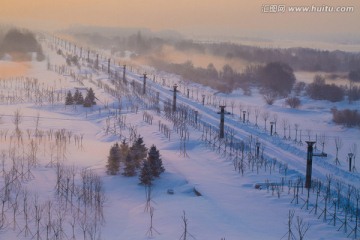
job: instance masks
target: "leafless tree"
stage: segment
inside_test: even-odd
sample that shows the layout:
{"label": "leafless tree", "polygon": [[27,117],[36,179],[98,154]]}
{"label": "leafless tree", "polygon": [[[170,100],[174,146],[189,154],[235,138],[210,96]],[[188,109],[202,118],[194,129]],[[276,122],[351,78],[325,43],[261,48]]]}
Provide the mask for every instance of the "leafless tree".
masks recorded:
{"label": "leafless tree", "polygon": [[250,118],[249,118],[252,111],[252,108],[249,104],[247,107],[247,111],[246,109],[247,113],[246,111],[247,115],[247,121],[245,122],[249,123],[250,122]]}
{"label": "leafless tree", "polygon": [[183,222],[183,234],[181,235],[180,240],[188,240],[189,238],[190,237],[194,239],[196,238],[191,234],[189,233],[188,228],[188,219],[186,217],[185,211],[183,211],[183,216],[181,217]]}
{"label": "leafless tree", "polygon": [[275,112],[272,117],[272,121],[274,122],[274,127],[275,127],[274,131],[274,135],[278,135],[277,132],[277,126],[278,116]]}
{"label": "leafless tree", "polygon": [[18,109],[14,112],[13,118],[12,120],[15,126],[15,130],[18,131],[19,131],[19,126],[21,123],[23,119],[23,117],[21,113],[21,111],[22,110]]}
{"label": "leafless tree", "polygon": [[240,102],[238,106],[239,110],[239,118],[241,122],[242,119],[242,112],[244,107]]}
{"label": "leafless tree", "polygon": [[299,124],[295,123],[294,125],[295,133],[295,137],[294,141],[297,142],[297,137],[299,128]]}
{"label": "leafless tree", "polygon": [[264,121],[265,129],[265,133],[267,130],[267,120],[269,119],[270,115],[271,114],[267,111],[265,111],[262,113],[262,117]]}
{"label": "leafless tree", "polygon": [[304,218],[302,218],[298,216],[297,216],[296,220],[296,224],[295,227],[297,231],[299,239],[299,240],[303,240],[306,234],[310,227],[310,224],[309,223],[305,223],[303,219]]}
{"label": "leafless tree", "polygon": [[150,224],[149,229],[147,233],[147,236],[151,238],[153,237],[153,234],[154,230],[157,234],[161,234],[153,227],[153,222],[154,208],[152,207],[150,207],[150,212],[149,210],[150,218]]}
{"label": "leafless tree", "polygon": [[230,103],[232,114],[233,115],[234,114],[235,102],[234,100],[231,100]]}
{"label": "leafless tree", "polygon": [[318,139],[320,144],[321,144],[322,149],[322,153],[324,153],[324,149],[327,142],[327,138],[325,134],[321,134]]}
{"label": "leafless tree", "polygon": [[343,146],[343,142],[341,138],[338,136],[336,136],[334,140],[335,144],[336,154],[335,163],[336,165],[340,165],[340,160],[339,162],[338,155],[339,151],[342,147]]}
{"label": "leafless tree", "polygon": [[283,128],[283,139],[284,139],[288,138],[286,136],[286,132],[288,124],[288,120],[286,119],[282,119],[281,123]]}
{"label": "leafless tree", "polygon": [[352,172],[356,172],[357,168],[356,170],[356,165],[355,161],[357,153],[357,144],[355,143],[354,142],[351,146],[349,151],[352,155],[352,162],[353,160],[352,167]]}
{"label": "leafless tree", "polygon": [[287,229],[288,229],[286,234],[280,239],[284,239],[282,238],[287,237],[287,240],[294,240],[296,239],[292,229],[293,225],[293,220],[295,212],[295,210],[289,210],[287,225]]}
{"label": "leafless tree", "polygon": [[258,127],[258,118],[261,112],[260,108],[259,107],[255,107],[254,111],[255,119],[255,126]]}

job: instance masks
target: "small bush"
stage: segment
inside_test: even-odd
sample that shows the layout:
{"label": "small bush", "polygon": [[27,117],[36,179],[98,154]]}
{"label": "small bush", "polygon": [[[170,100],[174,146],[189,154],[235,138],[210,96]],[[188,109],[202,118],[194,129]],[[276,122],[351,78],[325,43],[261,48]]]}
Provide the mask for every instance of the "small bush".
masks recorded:
{"label": "small bush", "polygon": [[298,108],[301,104],[301,102],[299,98],[295,97],[290,97],[286,99],[286,104],[292,108]]}
{"label": "small bush", "polygon": [[263,93],[263,97],[265,101],[268,105],[273,105],[275,101],[277,96],[275,92],[269,91],[265,93]]}
{"label": "small bush", "polygon": [[351,127],[360,126],[360,113],[356,110],[345,109],[343,110],[337,110],[335,107],[333,110],[332,108],[333,119],[334,123],[344,125],[348,127]]}

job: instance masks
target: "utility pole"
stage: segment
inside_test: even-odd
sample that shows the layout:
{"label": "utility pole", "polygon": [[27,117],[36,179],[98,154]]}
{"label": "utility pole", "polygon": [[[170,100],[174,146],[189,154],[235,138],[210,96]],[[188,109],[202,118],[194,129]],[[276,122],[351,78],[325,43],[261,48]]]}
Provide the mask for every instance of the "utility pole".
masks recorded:
{"label": "utility pole", "polygon": [[108,62],[108,73],[110,76],[110,65],[111,59],[109,57]]}
{"label": "utility pole", "polygon": [[124,63],[123,68],[123,82],[126,83],[126,66]]}
{"label": "utility pole", "polygon": [[326,157],[327,157],[327,154],[325,153],[315,154],[313,153],[314,147],[313,147],[316,142],[314,141],[306,141],[307,145],[308,145],[307,150],[307,158],[306,175],[305,188],[311,188],[312,169],[312,160],[313,156]]}
{"label": "utility pole", "polygon": [[177,95],[176,97],[177,91],[177,86],[178,88],[177,84],[174,84],[173,89],[173,102],[172,109],[174,113],[176,110],[176,99]]}
{"label": "utility pole", "polygon": [[348,153],[349,168],[349,172],[353,171],[352,170],[352,159],[354,154],[352,153]]}
{"label": "utility pole", "polygon": [[219,136],[220,138],[224,138],[224,129],[225,113],[225,107],[227,106],[223,105],[220,105],[222,106],[219,106],[221,110],[220,113],[220,132]]}
{"label": "utility pole", "polygon": [[145,96],[146,92],[146,81],[147,75],[145,72],[143,75],[143,93]]}

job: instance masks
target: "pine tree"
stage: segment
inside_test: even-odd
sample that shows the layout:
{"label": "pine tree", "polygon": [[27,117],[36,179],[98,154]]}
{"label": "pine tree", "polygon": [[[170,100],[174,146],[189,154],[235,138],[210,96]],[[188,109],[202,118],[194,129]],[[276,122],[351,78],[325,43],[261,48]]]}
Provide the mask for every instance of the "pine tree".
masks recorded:
{"label": "pine tree", "polygon": [[162,160],[161,160],[159,152],[156,147],[155,145],[152,145],[148,153],[148,157],[147,159],[149,163],[153,177],[159,177],[161,173],[162,173],[166,170],[165,169],[163,166]]}
{"label": "pine tree", "polygon": [[140,174],[139,179],[141,184],[146,185],[151,185],[153,178],[152,171],[149,162],[146,160],[144,160],[142,165]]}
{"label": "pine tree", "polygon": [[93,91],[91,87],[88,91],[86,96],[84,100],[83,106],[86,107],[90,107],[94,105],[96,105],[95,96],[94,92]]}
{"label": "pine tree", "polygon": [[128,154],[125,161],[125,166],[124,170],[123,175],[129,177],[134,176],[136,175],[136,171],[135,164],[130,154]]}
{"label": "pine tree", "polygon": [[121,157],[120,161],[123,162],[127,161],[126,160],[127,155],[128,157],[129,151],[129,147],[128,143],[124,140],[123,140],[120,146],[120,151]]}
{"label": "pine tree", "polygon": [[143,142],[143,138],[139,136],[137,139],[130,148],[130,154],[132,157],[135,163],[136,168],[139,169],[141,166],[141,162],[146,158],[147,154],[147,148],[146,148],[144,143]]}
{"label": "pine tree", "polygon": [[95,98],[96,98],[92,88],[90,88],[87,93],[87,94],[86,98],[87,96],[91,102],[91,105],[96,105],[96,103]]}
{"label": "pine tree", "polygon": [[74,94],[73,99],[73,100],[75,104],[79,105],[84,103],[84,99],[81,92],[77,89],[76,90]]}
{"label": "pine tree", "polygon": [[65,105],[72,105],[74,103],[73,98],[71,92],[72,91],[68,91],[65,102]]}
{"label": "pine tree", "polygon": [[76,102],[76,104],[81,105],[84,103],[84,99],[82,94],[80,91],[79,94],[78,98]]}
{"label": "pine tree", "polygon": [[87,95],[84,100],[83,106],[86,107],[91,107],[92,106],[90,98],[89,99]]}
{"label": "pine tree", "polygon": [[75,103],[76,105],[79,97],[79,91],[77,88],[73,96],[73,100]]}
{"label": "pine tree", "polygon": [[118,174],[120,167],[120,157],[121,157],[120,153],[120,149],[118,143],[116,143],[111,147],[110,152],[108,158],[108,163],[106,166],[108,175],[114,175]]}

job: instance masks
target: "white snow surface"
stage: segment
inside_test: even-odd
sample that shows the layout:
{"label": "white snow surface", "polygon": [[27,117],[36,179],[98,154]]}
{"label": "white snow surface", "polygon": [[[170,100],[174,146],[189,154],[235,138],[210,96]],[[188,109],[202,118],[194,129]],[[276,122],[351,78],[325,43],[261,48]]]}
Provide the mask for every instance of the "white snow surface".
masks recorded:
{"label": "white snow surface", "polygon": [[[294,209],[295,214],[311,225],[304,239],[347,239],[347,234],[335,227],[310,211],[301,208],[303,203],[294,205],[292,193],[282,192],[280,198],[270,190],[253,188],[256,183],[279,182],[282,176],[277,169],[271,174],[260,168],[259,172],[247,170],[243,176],[235,170],[231,159],[205,145],[201,140],[201,131],[189,126],[190,136],[186,146],[188,156],[184,157],[180,151],[180,137],[173,129],[170,140],[158,131],[158,121],[167,124],[172,130],[172,123],[161,114],[146,110],[154,116],[153,125],[143,122],[143,108],[136,113],[126,108],[124,103],[120,114],[126,116],[126,123],[136,127],[148,148],[154,144],[160,152],[166,170],[153,184],[151,205],[154,209],[153,224],[155,230],[152,237],[149,236],[150,218],[149,212],[145,211],[146,204],[144,186],[140,185],[138,177],[112,176],[106,174],[106,165],[110,147],[116,142],[121,140],[118,136],[105,133],[106,120],[110,111],[114,112],[118,103],[116,99],[99,87],[85,79],[85,87],[92,87],[98,99],[97,105],[89,110],[79,106],[75,108],[60,103],[37,105],[33,102],[10,104],[1,103],[0,108],[1,123],[0,130],[14,132],[13,113],[19,109],[24,117],[20,125],[26,139],[26,129],[34,129],[36,115],[40,116],[39,127],[45,131],[51,129],[66,129],[75,135],[84,136],[82,149],[70,143],[64,164],[94,170],[102,179],[106,197],[104,212],[105,221],[101,228],[101,239],[127,240],[154,239],[162,240],[181,239],[184,229],[182,218],[184,211],[188,220],[189,239],[207,240],[270,239],[287,239],[287,224],[289,210]],[[218,108],[207,105],[203,106],[200,99],[203,94],[217,102],[227,104],[226,110],[231,112],[230,102],[235,100],[234,114],[225,116],[225,125],[234,129],[237,138],[246,140],[251,135],[256,138],[265,146],[264,153],[269,159],[274,158],[283,163],[287,163],[289,168],[287,179],[305,176],[306,144],[300,145],[288,140],[284,140],[281,120],[286,118],[293,126],[296,122],[302,130],[302,142],[308,139],[308,131],[312,140],[324,133],[327,137],[327,142],[325,146],[326,158],[314,157],[313,164],[313,177],[323,180],[330,174],[346,183],[360,187],[360,173],[349,173],[346,160],[351,144],[360,143],[360,132],[358,128],[346,128],[334,125],[331,121],[331,107],[347,108],[346,102],[332,103],[325,101],[315,101],[302,97],[302,106],[298,109],[290,109],[284,105],[284,100],[277,100],[273,106],[266,106],[260,95],[254,90],[252,96],[244,96],[239,89],[228,95],[216,93],[210,89],[194,84],[184,83],[178,76],[154,71],[149,74],[147,85],[160,92],[161,99],[172,98],[171,88],[174,83],[179,84],[177,101],[199,111],[202,120],[217,127],[219,121]],[[39,147],[39,164],[32,170],[34,177],[22,184],[32,194],[38,194],[40,201],[55,198],[54,190],[56,182],[55,167],[45,167],[49,161],[49,151],[45,143]],[[82,87],[68,75],[60,75],[47,69],[46,62],[32,62],[27,77],[36,78],[41,83],[65,94],[69,90],[74,91],[75,87]],[[277,114],[277,128],[278,136],[269,136],[269,124],[264,131],[264,122],[260,115],[258,121],[259,127],[254,126],[255,118],[253,112],[256,107],[260,107],[262,112],[269,111],[272,115]],[[10,224],[0,231],[0,239],[34,239],[33,236],[24,236],[20,229],[14,230]],[[45,50],[51,64],[65,65],[65,59],[49,48],[50,40]],[[339,153],[340,167],[334,164],[335,155],[334,140],[335,136],[340,136],[344,143]],[[251,109],[250,123],[244,125],[239,118],[239,102],[244,110]],[[127,79],[141,82],[142,69],[127,72]],[[111,85],[106,73],[93,73],[91,78]],[[80,73],[84,76],[92,71],[82,65],[81,71],[75,67],[71,68],[76,74]],[[7,151],[10,142],[1,137],[0,151]],[[81,229],[76,229],[76,239],[83,239]],[[360,110],[360,103],[356,102],[350,108]],[[186,97],[186,88],[191,88],[191,98]],[[174,189],[174,195],[167,194],[168,189]],[[70,232],[70,226],[66,221],[65,229]],[[166,78],[166,86],[162,86],[162,78]],[[152,81],[152,74],[156,75],[157,82]],[[194,188],[202,195],[196,196]],[[128,130],[123,130],[124,135],[128,135]],[[360,170],[358,160],[355,167]],[[103,109],[107,103],[110,109]],[[4,93],[10,90],[0,89]],[[72,239],[69,233],[66,239]],[[0,186],[4,183],[1,177]],[[11,209],[7,213],[11,217]],[[322,146],[317,146],[319,152]]]}

